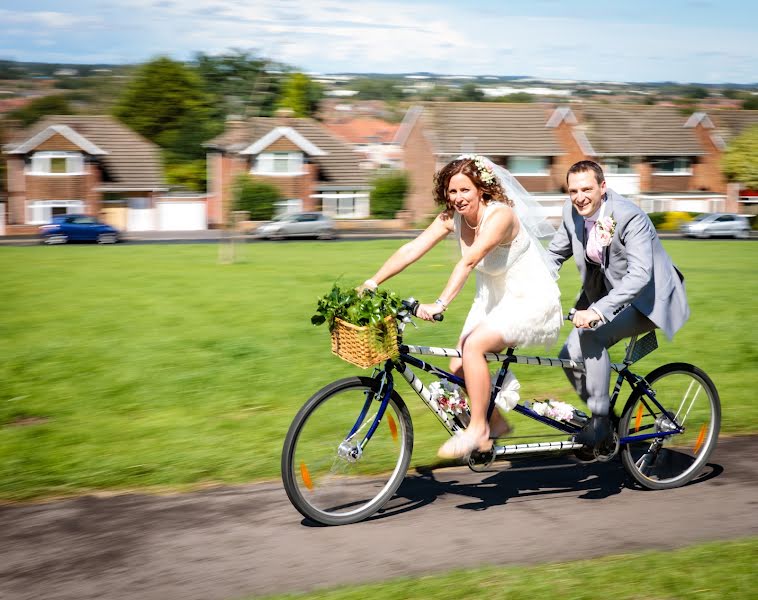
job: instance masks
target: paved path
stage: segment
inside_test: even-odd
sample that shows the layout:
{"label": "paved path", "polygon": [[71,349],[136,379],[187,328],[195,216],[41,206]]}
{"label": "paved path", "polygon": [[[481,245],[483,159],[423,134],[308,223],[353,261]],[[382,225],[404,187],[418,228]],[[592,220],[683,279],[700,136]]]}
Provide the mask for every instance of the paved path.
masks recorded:
{"label": "paved path", "polygon": [[[701,480],[675,490],[650,492],[629,488],[620,463],[583,465],[564,458],[498,464],[490,473],[475,473],[459,467],[410,474],[387,510],[366,522],[344,527],[317,527],[305,522],[289,504],[279,482],[167,496],[141,495],[91,496],[45,504],[0,507],[0,599],[218,600],[370,581],[476,565],[553,562],[646,549],[674,548],[704,541],[758,535],[758,460],[758,436],[722,440]],[[490,549],[481,551],[485,539]]]}

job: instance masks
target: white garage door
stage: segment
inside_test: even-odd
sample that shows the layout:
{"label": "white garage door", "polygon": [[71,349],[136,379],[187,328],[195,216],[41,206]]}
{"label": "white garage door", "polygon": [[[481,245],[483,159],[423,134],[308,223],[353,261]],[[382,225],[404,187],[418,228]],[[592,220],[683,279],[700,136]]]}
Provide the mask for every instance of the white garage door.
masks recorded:
{"label": "white garage door", "polygon": [[207,225],[206,202],[191,201],[179,202],[174,201],[170,202],[157,202],[159,229],[163,231],[179,231],[202,230],[207,229]]}

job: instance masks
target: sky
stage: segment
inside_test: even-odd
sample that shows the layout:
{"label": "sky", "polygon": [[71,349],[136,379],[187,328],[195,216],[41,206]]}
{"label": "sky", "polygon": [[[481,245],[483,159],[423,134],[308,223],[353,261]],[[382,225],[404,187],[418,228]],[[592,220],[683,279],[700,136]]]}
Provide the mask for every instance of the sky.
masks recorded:
{"label": "sky", "polygon": [[543,79],[598,81],[667,81],[711,83],[758,83],[758,3],[754,0],[641,0],[631,1],[547,0],[479,0],[472,2],[440,0],[95,0],[0,0],[0,58],[29,62],[135,64],[161,55],[184,61],[199,52],[218,54],[235,48],[290,65],[309,73],[387,73],[430,72],[452,75],[532,76]]}

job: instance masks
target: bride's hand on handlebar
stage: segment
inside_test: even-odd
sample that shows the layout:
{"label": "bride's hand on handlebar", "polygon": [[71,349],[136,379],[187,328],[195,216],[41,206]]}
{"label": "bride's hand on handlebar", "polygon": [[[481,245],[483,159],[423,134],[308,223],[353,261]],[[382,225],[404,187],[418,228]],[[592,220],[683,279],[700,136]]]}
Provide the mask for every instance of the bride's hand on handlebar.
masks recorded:
{"label": "bride's hand on handlebar", "polygon": [[416,311],[416,316],[424,320],[430,321],[434,320],[434,316],[442,313],[444,309],[440,304],[436,303],[430,304],[419,304],[419,305]]}

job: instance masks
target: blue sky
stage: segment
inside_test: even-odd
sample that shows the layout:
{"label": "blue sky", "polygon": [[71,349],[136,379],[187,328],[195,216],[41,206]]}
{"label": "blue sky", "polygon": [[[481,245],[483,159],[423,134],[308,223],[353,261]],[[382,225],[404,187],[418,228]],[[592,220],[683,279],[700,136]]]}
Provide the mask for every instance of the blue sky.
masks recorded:
{"label": "blue sky", "polygon": [[757,2],[730,0],[639,0],[635,2],[542,0],[520,1],[479,0],[475,2],[432,0],[123,0],[77,0],[73,2],[34,0],[1,0],[0,7],[0,58],[27,61],[85,63],[139,63],[161,54],[185,60],[198,51],[214,54],[236,47],[313,72],[402,72],[425,71],[458,75],[529,75],[542,78],[605,81],[653,81],[758,83]]}

